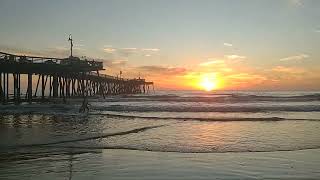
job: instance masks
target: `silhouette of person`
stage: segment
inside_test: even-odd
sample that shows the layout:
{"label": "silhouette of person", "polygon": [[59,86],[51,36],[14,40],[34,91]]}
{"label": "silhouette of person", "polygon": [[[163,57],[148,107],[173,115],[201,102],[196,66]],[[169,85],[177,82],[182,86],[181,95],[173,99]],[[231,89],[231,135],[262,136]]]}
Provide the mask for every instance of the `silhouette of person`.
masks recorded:
{"label": "silhouette of person", "polygon": [[82,103],[82,105],[79,110],[80,113],[83,113],[87,111],[88,112],[89,112],[89,108],[90,104],[89,105],[87,97],[85,97]]}

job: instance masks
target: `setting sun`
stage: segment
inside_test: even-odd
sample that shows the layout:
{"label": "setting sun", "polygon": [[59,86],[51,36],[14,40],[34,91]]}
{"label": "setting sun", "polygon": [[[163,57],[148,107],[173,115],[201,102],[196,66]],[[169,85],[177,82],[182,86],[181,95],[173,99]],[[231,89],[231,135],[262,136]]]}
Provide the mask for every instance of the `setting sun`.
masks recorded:
{"label": "setting sun", "polygon": [[210,91],[216,88],[216,83],[214,81],[207,79],[209,78],[204,78],[202,82],[201,81],[201,86],[205,89],[203,90]]}
{"label": "setting sun", "polygon": [[217,89],[218,84],[216,76],[211,74],[212,75],[207,74],[203,76],[202,76],[200,81],[199,86],[203,89],[207,91],[211,91]]}

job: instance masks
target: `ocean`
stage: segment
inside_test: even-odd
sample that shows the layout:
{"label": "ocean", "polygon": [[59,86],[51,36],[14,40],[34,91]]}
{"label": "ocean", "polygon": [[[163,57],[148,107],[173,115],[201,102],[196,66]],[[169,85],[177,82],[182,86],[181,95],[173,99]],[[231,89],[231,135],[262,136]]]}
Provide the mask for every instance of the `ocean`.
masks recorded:
{"label": "ocean", "polygon": [[291,92],[283,91],[279,92],[263,91],[215,91],[211,92],[193,91],[157,91],[150,94],[112,96],[105,99],[101,98],[89,98],[90,108],[89,113],[78,113],[82,101],[78,99],[67,100],[67,104],[44,103],[40,104],[0,105],[0,179],[184,179],[320,179],[320,92],[300,91]]}

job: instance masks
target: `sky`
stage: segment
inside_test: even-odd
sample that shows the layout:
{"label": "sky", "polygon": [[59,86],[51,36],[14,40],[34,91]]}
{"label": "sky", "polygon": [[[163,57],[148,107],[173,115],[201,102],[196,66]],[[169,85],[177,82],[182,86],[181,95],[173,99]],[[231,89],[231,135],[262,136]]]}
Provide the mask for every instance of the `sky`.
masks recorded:
{"label": "sky", "polygon": [[239,90],[320,90],[320,0],[314,0],[94,0],[90,1],[84,0],[0,0],[0,51],[30,55],[61,57],[69,57],[69,44],[67,40],[70,32],[74,40],[74,55],[87,57],[103,61],[106,69],[104,73],[116,76],[122,70],[123,77],[132,78],[139,76],[155,82],[156,89],[170,89]]}

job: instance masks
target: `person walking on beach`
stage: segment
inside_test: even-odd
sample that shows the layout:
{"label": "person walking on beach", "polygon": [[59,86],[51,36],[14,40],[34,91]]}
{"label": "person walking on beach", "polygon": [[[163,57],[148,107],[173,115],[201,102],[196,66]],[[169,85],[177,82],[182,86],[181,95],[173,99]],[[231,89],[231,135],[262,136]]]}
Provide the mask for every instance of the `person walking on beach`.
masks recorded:
{"label": "person walking on beach", "polygon": [[82,105],[79,110],[80,113],[83,113],[87,111],[88,112],[89,112],[89,108],[90,104],[89,105],[87,97],[84,97],[82,104]]}

